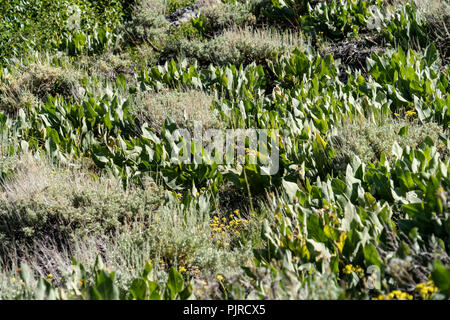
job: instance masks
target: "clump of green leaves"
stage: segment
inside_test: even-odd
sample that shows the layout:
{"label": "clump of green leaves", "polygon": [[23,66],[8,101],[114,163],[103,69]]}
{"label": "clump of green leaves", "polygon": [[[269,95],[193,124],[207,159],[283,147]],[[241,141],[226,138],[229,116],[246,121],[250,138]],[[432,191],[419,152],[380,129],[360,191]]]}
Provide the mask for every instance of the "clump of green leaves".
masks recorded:
{"label": "clump of green leaves", "polygon": [[35,0],[31,1],[15,0],[1,3],[0,10],[3,14],[0,21],[0,43],[2,48],[0,52],[0,63],[5,63],[15,56],[18,57],[28,50],[67,50],[70,54],[87,53],[96,53],[112,46],[117,38],[113,32],[123,20],[122,1],[99,1],[93,2],[85,0],[78,1],[70,0],[47,1]]}
{"label": "clump of green leaves", "polygon": [[22,285],[14,299],[62,300],[70,299],[77,300],[82,299],[93,300],[161,300],[188,299],[192,294],[192,285],[187,281],[183,277],[177,269],[171,268],[168,273],[168,279],[164,284],[160,284],[154,280],[154,274],[152,265],[147,263],[138,277],[133,280],[127,287],[121,287],[117,284],[116,277],[116,272],[111,270],[105,266],[100,256],[98,256],[94,267],[87,268],[82,264],[73,259],[72,264],[72,273],[65,279],[63,288],[58,288],[52,281],[54,276],[50,274],[44,278],[35,278],[32,271],[28,265],[22,263],[19,273],[19,279]]}

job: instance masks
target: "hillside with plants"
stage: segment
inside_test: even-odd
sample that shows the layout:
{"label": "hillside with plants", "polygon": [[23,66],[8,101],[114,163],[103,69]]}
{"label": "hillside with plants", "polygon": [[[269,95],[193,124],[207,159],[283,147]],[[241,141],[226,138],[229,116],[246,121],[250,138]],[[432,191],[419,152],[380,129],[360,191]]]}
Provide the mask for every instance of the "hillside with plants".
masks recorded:
{"label": "hillside with plants", "polygon": [[[14,0],[0,2],[0,299],[370,299],[442,300],[450,298],[450,0],[87,0]],[[217,136],[250,129],[268,137],[265,154],[244,137],[242,158],[223,163],[208,153],[207,145],[186,140],[179,132],[198,133],[199,122],[201,133],[213,132]],[[192,155],[196,161],[181,161],[177,157]]]}

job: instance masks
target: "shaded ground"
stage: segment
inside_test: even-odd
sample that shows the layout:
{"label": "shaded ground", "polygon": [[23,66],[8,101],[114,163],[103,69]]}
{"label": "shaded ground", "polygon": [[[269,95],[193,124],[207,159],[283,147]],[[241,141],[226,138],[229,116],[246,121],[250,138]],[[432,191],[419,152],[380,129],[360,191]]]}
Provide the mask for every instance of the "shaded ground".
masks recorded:
{"label": "shaded ground", "polygon": [[367,39],[358,41],[352,40],[345,40],[331,44],[331,48],[327,52],[327,54],[332,54],[335,60],[339,58],[341,62],[340,69],[340,79],[342,82],[346,82],[348,77],[347,70],[348,66],[353,70],[359,70],[365,78],[368,74],[366,67],[366,59],[374,53],[378,54],[384,52],[385,47],[371,39],[367,38]]}

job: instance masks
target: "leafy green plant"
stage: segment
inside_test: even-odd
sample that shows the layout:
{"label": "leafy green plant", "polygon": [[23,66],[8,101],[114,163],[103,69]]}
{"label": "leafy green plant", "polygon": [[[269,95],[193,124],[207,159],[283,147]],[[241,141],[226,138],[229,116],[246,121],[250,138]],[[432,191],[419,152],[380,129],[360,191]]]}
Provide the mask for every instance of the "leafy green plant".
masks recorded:
{"label": "leafy green plant", "polygon": [[[179,1],[31,1],[13,0],[0,3],[0,298],[11,299],[439,299],[448,298],[449,236],[449,73],[445,43],[427,9],[411,2],[363,0],[307,1],[298,0],[199,2],[200,17],[177,24],[172,11],[193,2]],[[202,120],[203,129],[217,128],[229,138],[242,137],[245,156],[221,161],[209,155],[208,141],[197,142],[181,134],[179,129],[195,130],[194,120]],[[265,150],[256,150],[247,128],[269,137]],[[435,16],[444,28],[446,14]],[[318,49],[324,39],[330,50]]]}
{"label": "leafy green plant", "polygon": [[437,65],[438,53],[436,48],[433,44],[428,47],[423,55],[418,54],[411,50],[405,53],[400,46],[397,53],[393,52],[386,57],[379,56],[375,54],[367,61],[369,72],[376,81],[381,84],[386,95],[391,98],[393,102],[390,109],[394,112],[400,112],[402,109],[406,111],[413,109],[417,113],[418,117],[421,121],[428,121],[432,119],[443,124],[445,128],[448,126],[449,116],[448,112],[449,98],[449,93],[448,80],[445,75],[438,72]]}
{"label": "leafy green plant", "polygon": [[369,8],[370,4],[374,5],[381,6],[381,1],[342,0],[338,1],[335,0],[327,2],[319,1],[313,2],[301,0],[285,0],[287,1],[272,0],[272,7],[265,12],[270,18],[278,20],[285,24],[289,23],[291,26],[300,28],[310,35],[317,36],[321,34],[334,39],[340,39],[350,34],[357,35],[360,28],[367,28],[367,22],[371,15]]}
{"label": "leafy green plant", "polygon": [[88,270],[74,259],[72,263],[72,273],[66,281],[65,288],[58,290],[51,281],[49,277],[36,280],[33,275],[32,271],[26,264],[22,264],[20,270],[20,277],[24,284],[24,289],[16,298],[47,300],[82,299],[95,300],[159,300],[188,299],[192,294],[192,285],[186,282],[178,271],[174,268],[170,268],[167,281],[163,286],[152,280],[151,272],[153,268],[149,263],[146,264],[140,276],[132,281],[130,287],[122,288],[117,285],[115,279],[115,272],[105,268],[102,260],[99,255],[92,270]]}
{"label": "leafy green plant", "polygon": [[[96,53],[112,46],[118,35],[112,32],[119,24],[123,18],[122,1],[103,1],[99,2],[63,0],[49,2],[37,0],[29,1],[16,0],[2,3],[0,9],[2,13],[1,34],[0,42],[2,46],[0,53],[0,60],[4,62],[30,49],[49,50],[68,50],[70,54],[89,53]],[[83,16],[80,15],[83,10]]]}

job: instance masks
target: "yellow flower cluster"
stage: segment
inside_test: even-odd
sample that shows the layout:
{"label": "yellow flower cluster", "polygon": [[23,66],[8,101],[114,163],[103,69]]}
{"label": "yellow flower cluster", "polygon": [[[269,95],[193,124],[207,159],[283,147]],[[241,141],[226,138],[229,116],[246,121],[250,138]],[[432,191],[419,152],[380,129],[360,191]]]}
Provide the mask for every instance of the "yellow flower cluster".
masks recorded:
{"label": "yellow flower cluster", "polygon": [[204,193],[206,189],[205,187],[202,187],[200,191],[201,192],[196,192],[195,196],[197,196],[197,197]]}
{"label": "yellow flower cluster", "polygon": [[413,296],[405,292],[403,292],[400,290],[395,290],[390,293],[386,295],[380,295],[376,298],[372,298],[372,300],[412,300],[413,298]]}
{"label": "yellow flower cluster", "polygon": [[[210,227],[212,227],[212,234],[211,239],[213,239],[215,235],[220,235],[218,234],[224,235],[228,233],[229,234],[239,235],[240,233],[239,229],[243,226],[246,230],[249,221],[245,219],[236,219],[236,215],[240,214],[237,208],[233,213],[229,215],[228,219],[225,217],[220,218],[214,215],[213,220],[210,224]],[[220,244],[220,240],[216,243]]]}
{"label": "yellow flower cluster", "polygon": [[407,118],[408,117],[411,117],[415,115],[416,113],[416,112],[412,110],[408,110],[406,113]]}
{"label": "yellow flower cluster", "polygon": [[422,299],[426,300],[431,299],[438,290],[437,286],[436,288],[433,281],[429,281],[426,283],[421,283],[416,286],[415,291],[416,292],[417,292],[421,295]]}
{"label": "yellow flower cluster", "polygon": [[360,267],[356,266],[356,267],[351,264],[349,264],[345,266],[342,271],[343,271],[344,274],[351,274],[351,271],[354,271],[359,277],[363,277],[364,275],[364,270]]}
{"label": "yellow flower cluster", "polygon": [[[200,195],[205,193],[206,189],[205,187],[202,187],[199,192],[197,192],[192,196],[196,197],[200,196]],[[181,201],[183,197],[183,194],[179,193],[177,193],[173,192],[173,195],[176,196],[179,201]]]}
{"label": "yellow flower cluster", "polygon": [[179,272],[182,273],[187,271],[187,269],[183,266],[179,268]]}

